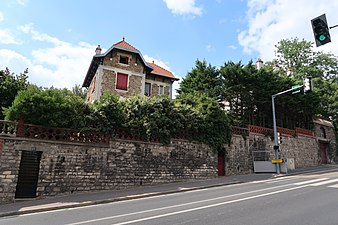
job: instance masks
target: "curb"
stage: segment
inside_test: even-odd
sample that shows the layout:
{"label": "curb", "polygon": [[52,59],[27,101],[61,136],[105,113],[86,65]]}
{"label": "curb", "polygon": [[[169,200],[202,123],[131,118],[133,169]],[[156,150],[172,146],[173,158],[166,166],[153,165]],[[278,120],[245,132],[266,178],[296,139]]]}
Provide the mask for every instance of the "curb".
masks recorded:
{"label": "curb", "polygon": [[200,190],[214,187],[218,187],[231,185],[235,184],[246,183],[242,181],[231,181],[233,182],[222,183],[197,187],[189,188],[178,190],[174,190],[154,193],[142,194],[131,196],[118,197],[109,199],[99,200],[90,201],[79,203],[70,204],[66,205],[37,208],[35,209],[29,209],[21,211],[12,211],[1,213],[0,214],[0,218],[4,217],[15,216],[34,213],[50,211],[64,209],[83,207],[86,206],[103,204],[122,201],[138,199],[163,195],[178,193],[183,192],[187,192],[196,190]]}

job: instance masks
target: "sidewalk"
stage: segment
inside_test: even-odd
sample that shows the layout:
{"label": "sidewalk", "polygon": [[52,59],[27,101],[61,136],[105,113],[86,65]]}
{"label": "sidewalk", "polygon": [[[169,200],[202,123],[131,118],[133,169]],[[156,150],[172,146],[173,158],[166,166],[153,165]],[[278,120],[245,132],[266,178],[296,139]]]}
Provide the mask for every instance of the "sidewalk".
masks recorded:
{"label": "sidewalk", "polygon": [[[247,174],[249,175],[226,176],[203,180],[196,180],[192,181],[162,184],[150,186],[142,186],[128,189],[97,192],[89,192],[53,197],[42,199],[35,199],[23,200],[13,203],[0,205],[0,217],[10,216],[38,212],[60,209],[77,207],[119,201],[140,198],[173,193],[195,190],[241,183],[260,180],[271,179],[277,176],[282,176],[284,175],[268,174]],[[310,167],[308,170],[304,169],[298,172],[312,171]],[[290,174],[298,173],[295,171]]]}

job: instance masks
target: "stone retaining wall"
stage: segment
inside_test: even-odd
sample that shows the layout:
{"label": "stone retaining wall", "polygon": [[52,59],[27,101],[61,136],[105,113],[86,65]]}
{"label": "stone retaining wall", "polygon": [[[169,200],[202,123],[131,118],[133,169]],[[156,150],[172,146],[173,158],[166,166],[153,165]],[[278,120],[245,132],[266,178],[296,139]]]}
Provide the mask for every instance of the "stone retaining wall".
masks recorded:
{"label": "stone retaining wall", "polygon": [[42,151],[37,189],[37,197],[50,196],[85,191],[92,191],[120,189],[135,186],[209,178],[217,176],[217,153],[204,144],[179,140],[172,140],[171,144],[166,146],[158,143],[133,142],[120,140],[111,142],[110,146],[91,146],[83,144],[58,143],[47,141],[39,141],[26,139],[8,138],[3,140],[3,150],[0,156],[0,196],[1,202],[13,201],[15,196],[16,186],[18,180],[19,168],[22,150],[31,151]]}
{"label": "stone retaining wall", "polygon": [[[253,173],[253,151],[267,151],[268,160],[272,160],[276,154],[273,149],[274,143],[272,137],[261,134],[251,133],[247,136],[237,135],[233,135],[231,145],[226,146],[226,175],[235,175]],[[283,141],[280,145],[282,159],[292,158],[294,160],[296,168],[299,168],[320,165],[319,148],[318,140],[314,137],[302,135],[293,136],[287,135],[282,136]]]}

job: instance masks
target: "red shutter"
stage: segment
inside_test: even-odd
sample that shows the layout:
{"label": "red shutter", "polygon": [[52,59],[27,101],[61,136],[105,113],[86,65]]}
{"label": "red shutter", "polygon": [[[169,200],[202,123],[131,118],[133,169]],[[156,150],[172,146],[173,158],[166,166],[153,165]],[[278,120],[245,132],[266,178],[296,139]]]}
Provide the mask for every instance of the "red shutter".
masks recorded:
{"label": "red shutter", "polygon": [[116,89],[125,90],[127,90],[128,79],[128,75],[127,74],[117,73],[117,76]]}

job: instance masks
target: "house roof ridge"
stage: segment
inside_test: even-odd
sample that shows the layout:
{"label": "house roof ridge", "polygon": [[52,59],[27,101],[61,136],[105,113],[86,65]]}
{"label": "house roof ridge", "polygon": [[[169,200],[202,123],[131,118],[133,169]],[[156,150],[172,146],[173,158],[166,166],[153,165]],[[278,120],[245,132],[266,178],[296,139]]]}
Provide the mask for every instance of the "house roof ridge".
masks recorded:
{"label": "house roof ridge", "polygon": [[146,62],[149,64],[153,64],[157,66],[158,67],[159,67],[164,70],[170,73],[173,73],[171,71],[164,68],[157,64],[153,62]]}
{"label": "house roof ridge", "polygon": [[129,50],[131,50],[135,51],[140,52],[139,50],[132,45],[126,41],[125,40],[124,36],[123,39],[120,41],[112,45],[114,46]]}
{"label": "house roof ridge", "polygon": [[146,62],[148,65],[153,67],[154,69],[150,72],[153,74],[154,74],[170,78],[172,79],[179,80],[179,79],[175,77],[175,76],[171,71],[164,68],[160,66],[153,61],[154,62]]}

